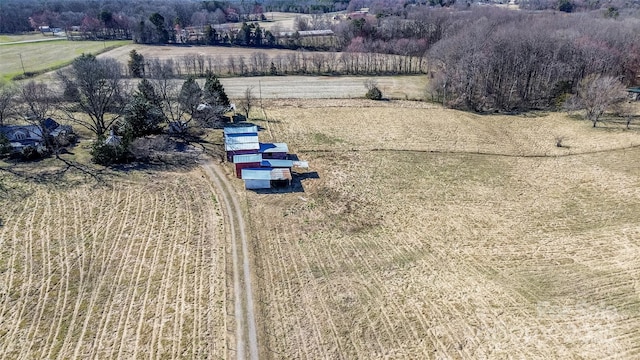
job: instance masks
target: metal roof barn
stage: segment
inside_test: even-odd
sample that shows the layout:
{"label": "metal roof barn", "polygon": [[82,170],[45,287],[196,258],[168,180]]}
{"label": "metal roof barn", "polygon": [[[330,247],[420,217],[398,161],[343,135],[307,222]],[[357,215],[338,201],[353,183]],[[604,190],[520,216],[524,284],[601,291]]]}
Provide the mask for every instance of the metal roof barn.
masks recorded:
{"label": "metal roof barn", "polygon": [[228,127],[224,127],[223,131],[225,136],[231,134],[255,133],[259,132],[258,131],[257,126],[253,125],[254,126],[246,126]]}
{"label": "metal roof barn", "polygon": [[243,180],[245,180],[245,187],[248,189],[268,189],[275,185],[285,183],[289,186],[292,178],[290,170],[286,168],[260,168],[256,169],[242,169],[241,175]]}
{"label": "metal roof barn", "polygon": [[286,143],[260,143],[259,153],[263,154],[263,159],[286,159],[288,151],[289,151],[288,147]]}
{"label": "metal roof barn", "polygon": [[261,166],[262,156],[259,154],[250,154],[246,155],[237,155],[233,156],[233,161],[235,165],[236,176],[241,179],[242,169],[251,168],[257,168]]}
{"label": "metal roof barn", "polygon": [[254,135],[230,136],[226,138],[225,139],[225,144],[230,145],[234,144],[253,143],[257,143],[259,142],[257,133]]}
{"label": "metal roof barn", "polygon": [[225,144],[225,149],[227,156],[227,161],[232,161],[235,155],[252,154],[257,154],[259,149],[259,145],[256,141],[256,143],[249,143],[229,144]]}
{"label": "metal roof barn", "polygon": [[230,143],[225,144],[225,151],[229,152],[245,150],[255,150],[254,154],[256,151],[257,153],[260,148],[259,143],[255,142],[253,143],[240,143],[228,144]]}
{"label": "metal roof barn", "polygon": [[233,158],[233,162],[237,164],[240,163],[259,163],[263,160],[261,154],[248,154],[246,155],[235,155]]}

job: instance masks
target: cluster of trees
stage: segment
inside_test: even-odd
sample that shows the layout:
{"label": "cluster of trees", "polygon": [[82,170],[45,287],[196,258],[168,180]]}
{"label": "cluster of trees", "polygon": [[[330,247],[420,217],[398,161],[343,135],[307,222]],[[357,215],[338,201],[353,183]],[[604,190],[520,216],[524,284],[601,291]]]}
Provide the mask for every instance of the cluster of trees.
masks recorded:
{"label": "cluster of trees", "polygon": [[579,14],[566,16],[530,14],[493,9],[489,11],[475,13],[475,18],[465,23],[465,27],[444,34],[443,38],[430,48],[428,55],[432,78],[430,92],[433,97],[449,106],[477,111],[510,111],[552,107],[561,104],[569,94],[575,93],[581,80],[591,75],[610,76],[628,85],[632,85],[640,73],[640,21],[636,19],[613,20]]}
{"label": "cluster of trees", "polygon": [[[168,130],[177,135],[186,136],[191,128],[218,128],[225,120],[224,113],[229,106],[229,100],[220,81],[213,73],[207,73],[203,89],[191,76],[181,84],[175,80],[173,69],[157,61],[152,61],[145,65],[144,77],[133,90],[129,88],[122,75],[121,65],[113,59],[98,59],[92,55],[83,55],[73,61],[70,67],[57,73],[61,90],[41,82],[29,82],[20,87],[6,85],[0,88],[0,126],[10,119],[20,117],[31,125],[36,125],[44,135],[46,153],[58,154],[59,147],[48,141],[46,119],[62,114],[72,123],[87,129],[95,135],[95,145],[92,152],[94,161],[104,164],[129,160],[131,156],[130,146],[135,147],[139,139]],[[116,144],[104,142],[110,134],[119,138]],[[132,60],[138,58],[132,53]]]}

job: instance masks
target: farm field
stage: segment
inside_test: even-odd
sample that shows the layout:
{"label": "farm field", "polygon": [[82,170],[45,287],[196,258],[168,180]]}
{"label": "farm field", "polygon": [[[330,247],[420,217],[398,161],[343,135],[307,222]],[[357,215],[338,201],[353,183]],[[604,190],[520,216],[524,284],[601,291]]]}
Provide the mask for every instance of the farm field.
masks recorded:
{"label": "farm field", "polygon": [[[627,131],[617,124],[606,123],[594,130],[589,122],[575,120],[563,114],[539,114],[535,116],[483,116],[448,110],[422,103],[397,101],[383,103],[358,100],[265,101],[266,120],[254,121],[263,128],[261,139],[287,142],[291,151],[309,162],[314,175],[304,177],[299,184],[305,191],[268,193],[242,192],[255,247],[259,291],[261,341],[271,358],[330,358],[638,358],[640,354],[640,224],[636,215],[640,209],[640,171],[636,165],[640,157],[638,128]],[[563,147],[556,147],[557,136],[564,136]]]}
{"label": "farm field", "polygon": [[64,65],[83,53],[98,53],[109,47],[120,46],[130,43],[129,41],[109,41],[105,42],[91,41],[71,41],[62,40],[58,41],[52,41],[29,43],[0,45],[0,77],[7,80],[15,76],[23,73],[20,56],[22,56],[22,60],[25,72],[35,72]]}
{"label": "farm field", "polygon": [[228,325],[227,321],[226,248],[221,210],[213,189],[201,168],[171,171],[137,171],[101,174],[109,181],[101,183],[69,175],[45,182],[20,180],[4,175],[2,181],[12,189],[0,196],[0,358],[9,359],[46,358],[50,359],[89,358],[223,358],[227,356]]}

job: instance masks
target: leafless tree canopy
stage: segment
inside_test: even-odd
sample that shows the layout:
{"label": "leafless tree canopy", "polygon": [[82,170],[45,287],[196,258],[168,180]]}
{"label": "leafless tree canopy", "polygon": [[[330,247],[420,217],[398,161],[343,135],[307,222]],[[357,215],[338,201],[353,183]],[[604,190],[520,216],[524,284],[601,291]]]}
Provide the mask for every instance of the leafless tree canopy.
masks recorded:
{"label": "leafless tree canopy", "polygon": [[[76,59],[68,71],[60,71],[58,75],[63,84],[69,104],[62,107],[71,121],[87,128],[99,137],[103,136],[111,126],[121,115],[126,105],[128,92],[122,80],[123,69],[115,59],[108,58],[104,59],[97,59],[91,55],[84,55]],[[83,114],[77,114],[78,109]]]}
{"label": "leafless tree canopy", "polygon": [[574,98],[578,109],[584,109],[586,112],[586,118],[592,122],[595,128],[598,121],[603,114],[613,106],[622,102],[625,100],[625,88],[619,80],[611,76],[604,76],[595,74],[591,74],[582,79],[578,86],[578,91]]}

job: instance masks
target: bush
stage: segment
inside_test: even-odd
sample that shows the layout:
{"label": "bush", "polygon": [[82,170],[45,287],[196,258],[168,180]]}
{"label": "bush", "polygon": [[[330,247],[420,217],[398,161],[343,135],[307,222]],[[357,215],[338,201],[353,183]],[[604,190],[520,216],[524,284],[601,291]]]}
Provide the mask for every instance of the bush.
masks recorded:
{"label": "bush", "polygon": [[382,93],[379,89],[378,87],[374,86],[372,88],[367,91],[366,95],[365,95],[367,99],[376,100],[381,100],[382,98]]}
{"label": "bush", "polygon": [[123,142],[122,144],[115,146],[104,143],[104,139],[100,138],[93,144],[91,152],[92,158],[92,162],[105,166],[108,166],[113,164],[124,163],[129,161],[131,157],[126,144]]}

